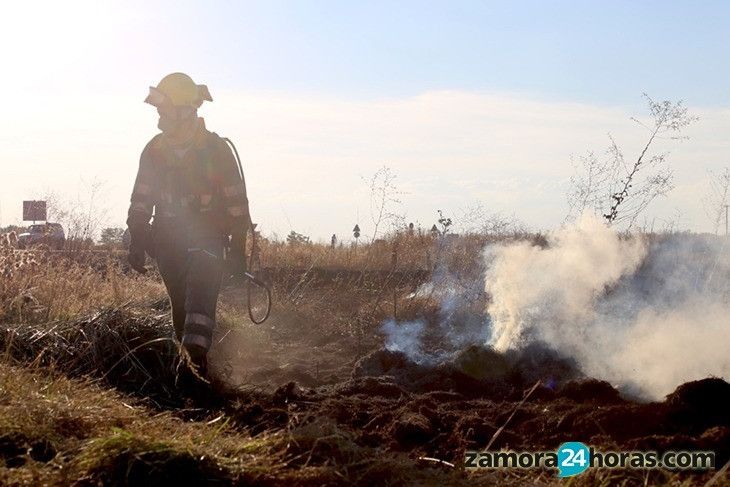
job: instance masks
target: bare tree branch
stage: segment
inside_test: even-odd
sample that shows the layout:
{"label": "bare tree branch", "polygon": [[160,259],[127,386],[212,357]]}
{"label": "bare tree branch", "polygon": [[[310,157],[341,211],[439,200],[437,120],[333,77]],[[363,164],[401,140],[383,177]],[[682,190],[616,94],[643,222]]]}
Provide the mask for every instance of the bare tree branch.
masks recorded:
{"label": "bare tree branch", "polygon": [[633,226],[639,216],[655,198],[666,195],[673,187],[673,172],[667,161],[668,153],[649,155],[657,139],[682,140],[688,138],[681,135],[682,130],[698,119],[689,115],[681,100],[677,102],[666,101],[656,102],[644,93],[651,119],[649,123],[630,118],[649,133],[647,139],[633,163],[627,163],[623,151],[618,145],[613,137],[609,134],[610,146],[605,150],[605,159],[600,159],[592,152],[573,160],[574,172],[570,179],[570,189],[567,195],[569,210],[566,220],[573,219],[585,211],[592,211],[603,216],[609,224],[625,223],[628,229]]}

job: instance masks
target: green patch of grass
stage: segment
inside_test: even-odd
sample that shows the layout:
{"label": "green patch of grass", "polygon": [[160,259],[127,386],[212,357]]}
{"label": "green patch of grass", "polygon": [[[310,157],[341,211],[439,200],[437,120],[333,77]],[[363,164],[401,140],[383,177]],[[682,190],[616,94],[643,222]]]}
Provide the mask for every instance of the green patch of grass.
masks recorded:
{"label": "green patch of grass", "polygon": [[229,485],[235,480],[233,472],[222,466],[213,458],[206,455],[167,441],[156,441],[141,437],[123,429],[114,429],[110,436],[93,440],[72,463],[70,469],[77,472],[76,481],[81,485],[97,485],[101,483],[105,485],[159,485],[165,483],[171,485]]}

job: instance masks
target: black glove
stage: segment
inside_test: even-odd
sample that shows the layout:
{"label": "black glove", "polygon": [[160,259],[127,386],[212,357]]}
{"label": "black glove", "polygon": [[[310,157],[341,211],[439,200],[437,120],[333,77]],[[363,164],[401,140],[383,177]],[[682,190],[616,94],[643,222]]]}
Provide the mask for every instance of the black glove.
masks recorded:
{"label": "black glove", "polygon": [[129,225],[131,239],[130,243],[128,259],[131,268],[140,273],[144,274],[148,271],[144,266],[146,258],[145,255],[146,250],[151,256],[153,252],[148,251],[150,246],[151,226],[147,223]]}
{"label": "black glove", "polygon": [[142,274],[146,274],[147,270],[144,266],[146,258],[145,255],[145,251],[131,247],[128,256],[128,261],[132,269]]}

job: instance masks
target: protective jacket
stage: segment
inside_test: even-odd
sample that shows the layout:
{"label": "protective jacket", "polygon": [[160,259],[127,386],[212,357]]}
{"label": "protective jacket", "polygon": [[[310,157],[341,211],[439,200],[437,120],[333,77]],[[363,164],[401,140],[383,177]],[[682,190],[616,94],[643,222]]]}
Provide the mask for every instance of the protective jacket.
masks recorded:
{"label": "protective jacket", "polygon": [[234,156],[224,140],[216,134],[207,130],[203,120],[199,118],[199,127],[189,147],[180,148],[169,145],[163,134],[159,134],[150,141],[142,152],[139,169],[132,194],[128,217],[128,223],[132,232],[138,224],[148,224],[154,213],[155,222],[172,218],[177,223],[197,232],[204,232],[208,235],[227,235],[245,228],[249,222],[248,203],[245,185],[240,176]]}
{"label": "protective jacket", "polygon": [[216,306],[223,270],[223,252],[229,235],[245,233],[250,220],[245,184],[240,176],[236,161],[229,147],[221,137],[207,130],[201,117],[194,138],[183,147],[170,145],[164,134],[156,135],[143,150],[130,204],[127,221],[133,241],[143,242],[145,249],[156,261],[171,300],[173,322],[177,336],[191,355],[204,358],[211,345],[215,324]]}

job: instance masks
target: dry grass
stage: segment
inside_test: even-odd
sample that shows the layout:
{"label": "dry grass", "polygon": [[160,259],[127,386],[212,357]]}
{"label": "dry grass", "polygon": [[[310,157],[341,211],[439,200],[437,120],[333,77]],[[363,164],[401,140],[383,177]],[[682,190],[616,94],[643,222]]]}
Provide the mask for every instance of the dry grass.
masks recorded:
{"label": "dry grass", "polygon": [[370,485],[374,483],[390,485],[467,485],[463,473],[421,468],[402,455],[392,454],[384,459],[378,450],[359,446],[333,423],[303,422],[273,433],[262,433],[254,437],[235,428],[231,418],[222,415],[200,421],[184,421],[170,413],[156,413],[135,400],[102,388],[90,381],[75,381],[59,376],[0,363],[0,484],[7,485],[292,485]]}
{"label": "dry grass", "polygon": [[88,381],[78,382],[45,373],[0,364],[0,429],[2,436],[0,440],[0,483],[33,485],[48,484],[67,485],[73,482],[84,484],[134,484],[141,478],[149,481],[155,478],[166,480],[179,476],[187,486],[190,480],[223,479],[227,482],[245,476],[251,476],[258,472],[271,472],[278,468],[276,459],[266,456],[280,441],[276,435],[253,438],[232,429],[224,418],[215,422],[185,422],[169,413],[154,413],[134,400],[102,388]]}
{"label": "dry grass", "polygon": [[319,243],[299,244],[291,244],[263,239],[259,245],[262,264],[267,267],[295,269],[307,269],[313,267],[324,269],[363,271],[372,270],[390,270],[394,268],[407,271],[431,270],[445,258],[450,260],[449,265],[459,261],[465,266],[479,259],[483,248],[489,244],[517,240],[529,240],[539,244],[544,243],[544,238],[539,234],[524,233],[447,235],[443,237],[420,233],[396,232],[371,242],[362,242],[358,245],[345,245],[341,243],[333,248],[329,245]]}
{"label": "dry grass", "polygon": [[[480,267],[480,250],[488,243],[517,239],[528,239],[540,244],[540,235],[521,234],[497,236],[479,235],[440,238],[429,235],[397,233],[371,243],[352,247],[339,246],[335,248],[321,244],[288,244],[265,240],[260,241],[260,261],[277,293],[277,298],[297,305],[307,289],[322,280],[322,272],[333,272],[324,279],[345,279],[340,273],[350,273],[346,278],[358,280],[350,283],[349,292],[365,293],[374,305],[363,309],[372,311],[373,306],[377,308],[385,297],[377,294],[385,288],[412,285],[414,277],[422,280],[433,272],[446,268],[451,274],[465,275]],[[106,251],[50,252],[43,248],[19,250],[13,233],[0,237],[0,322],[39,323],[73,319],[100,309],[119,306],[129,302],[148,302],[165,296],[165,290],[156,272],[141,276],[127,269],[124,252],[112,249]],[[323,296],[322,303],[329,303],[336,296]],[[363,276],[376,276],[375,280],[363,280]]]}
{"label": "dry grass", "polygon": [[176,344],[171,337],[171,328],[166,314],[158,312],[151,308],[137,308],[129,306],[109,308],[85,318],[69,321],[35,324],[7,324],[0,332],[0,345],[5,352],[6,361],[11,359],[20,363],[61,370],[70,377],[96,377],[115,387],[147,398],[156,405],[179,405],[180,399],[174,388],[175,376],[173,368],[174,361],[178,354]]}
{"label": "dry grass", "polygon": [[[236,424],[234,405],[194,413],[185,409],[169,366],[176,354],[162,284],[155,272],[143,277],[128,272],[120,254],[99,252],[73,255],[17,250],[9,237],[0,239],[0,321],[0,344],[5,356],[0,361],[0,485],[132,485],[145,484],[282,485],[471,485],[475,484],[560,485],[553,472],[465,472],[460,468],[428,465],[390,450],[359,445],[351,433],[327,417],[311,417],[288,408],[284,426],[250,434],[248,428]],[[545,241],[538,235],[485,236],[477,235],[439,239],[428,236],[393,235],[382,241],[352,249],[318,244],[288,245],[262,241],[260,258],[265,268],[278,270],[272,274],[277,318],[288,321],[286,330],[277,329],[275,337],[295,341],[311,335],[336,334],[363,340],[362,352],[376,342],[377,327],[397,307],[401,320],[423,311],[430,297],[403,302],[402,297],[428,279],[469,279],[480,269],[480,251],[485,244],[525,238],[541,246]],[[570,485],[642,485],[647,479],[636,473],[603,471],[569,481]],[[226,295],[221,307],[221,324],[240,322],[242,305]],[[273,331],[260,327],[245,338],[265,341]],[[678,486],[685,482],[681,476],[667,474],[662,480]],[[240,407],[245,409],[247,396],[239,396]],[[244,293],[231,292],[240,299]]]}
{"label": "dry grass", "polygon": [[0,238],[0,275],[4,276],[0,283],[0,322],[38,323],[72,319],[96,309],[118,306],[126,302],[164,297],[164,287],[154,275],[146,276],[135,275],[126,270],[118,257],[111,253],[81,253],[69,255],[62,253],[52,253],[43,248],[28,250],[18,250],[11,237],[3,234]]}
{"label": "dry grass", "polygon": [[339,244],[333,248],[329,245],[316,243],[302,244],[293,244],[264,240],[260,243],[261,259],[264,264],[279,268],[304,269],[312,267],[343,270],[387,270],[392,268],[393,251],[397,252],[402,268],[415,269],[429,269],[433,261],[434,238],[430,236],[411,236],[407,235],[395,235],[387,239],[378,240],[372,243],[361,243],[357,245],[349,245]]}

